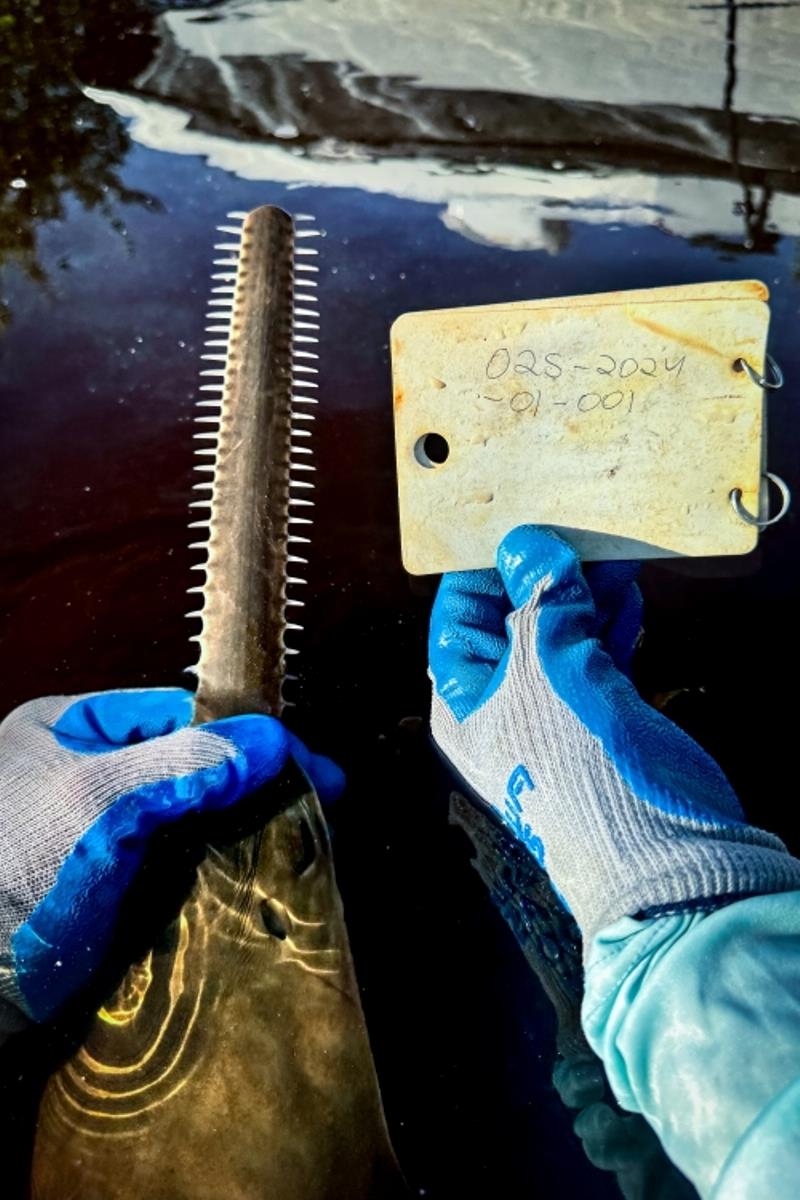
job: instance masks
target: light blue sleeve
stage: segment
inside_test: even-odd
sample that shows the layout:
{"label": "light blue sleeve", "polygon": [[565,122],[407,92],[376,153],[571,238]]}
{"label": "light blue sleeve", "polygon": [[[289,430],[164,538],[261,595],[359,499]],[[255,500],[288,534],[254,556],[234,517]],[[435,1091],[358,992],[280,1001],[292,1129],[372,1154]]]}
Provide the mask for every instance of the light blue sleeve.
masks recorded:
{"label": "light blue sleeve", "polygon": [[688,913],[641,920],[625,917],[597,935],[589,951],[582,1019],[588,1040],[604,1062],[611,1086],[622,1108],[643,1114],[656,1130],[667,1153],[693,1183],[704,1200],[795,1199],[800,1193],[800,891],[747,898],[708,913]]}

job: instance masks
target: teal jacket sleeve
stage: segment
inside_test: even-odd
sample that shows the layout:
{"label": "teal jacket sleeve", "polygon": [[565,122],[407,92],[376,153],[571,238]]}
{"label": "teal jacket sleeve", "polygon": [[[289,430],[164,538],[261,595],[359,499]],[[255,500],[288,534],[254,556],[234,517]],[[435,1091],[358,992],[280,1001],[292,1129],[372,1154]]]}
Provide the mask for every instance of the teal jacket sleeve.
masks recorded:
{"label": "teal jacket sleeve", "polygon": [[703,1200],[750,1200],[754,1197],[794,1200],[800,1188],[800,890],[744,899],[709,912],[684,913],[641,920],[625,917],[596,935],[588,954],[583,1019],[586,1036],[604,1063],[613,1090],[622,1108],[643,1114],[656,1130],[669,1156],[694,1184]]}

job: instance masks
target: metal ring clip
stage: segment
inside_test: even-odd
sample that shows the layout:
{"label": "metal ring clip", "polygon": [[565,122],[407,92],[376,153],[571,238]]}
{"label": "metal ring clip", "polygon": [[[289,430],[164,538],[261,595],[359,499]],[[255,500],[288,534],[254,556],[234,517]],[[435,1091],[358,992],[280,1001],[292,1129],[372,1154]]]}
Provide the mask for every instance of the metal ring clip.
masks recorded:
{"label": "metal ring clip", "polygon": [[791,493],[787,484],[778,476],[770,472],[765,472],[762,480],[774,483],[781,497],[781,506],[778,512],[771,517],[762,520],[745,509],[741,503],[742,491],[738,488],[732,490],[729,497],[734,511],[740,519],[750,525],[763,529],[776,524],[787,514],[791,501]]}
{"label": "metal ring clip", "polygon": [[775,390],[782,388],[784,381],[783,373],[773,356],[768,353],[764,356],[768,374],[771,374],[771,378],[758,373],[747,360],[740,358],[736,360],[735,367],[746,372],[751,381],[761,388]]}

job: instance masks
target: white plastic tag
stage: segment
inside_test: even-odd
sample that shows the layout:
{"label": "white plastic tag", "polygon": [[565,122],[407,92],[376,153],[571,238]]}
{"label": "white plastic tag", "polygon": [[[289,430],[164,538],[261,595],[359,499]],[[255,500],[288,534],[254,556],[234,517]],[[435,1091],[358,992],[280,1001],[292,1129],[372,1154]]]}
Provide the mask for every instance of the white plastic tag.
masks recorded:
{"label": "white plastic tag", "polygon": [[763,374],[769,316],[767,287],[756,280],[664,288],[405,314],[392,327],[392,352],[398,485],[404,565],[414,575],[493,565],[498,542],[515,525],[528,522],[552,526],[563,532],[586,559],[743,554],[754,548],[758,531],[739,517],[729,499],[738,488],[744,509],[758,513],[763,456],[763,398],[761,388],[742,367],[742,360]]}

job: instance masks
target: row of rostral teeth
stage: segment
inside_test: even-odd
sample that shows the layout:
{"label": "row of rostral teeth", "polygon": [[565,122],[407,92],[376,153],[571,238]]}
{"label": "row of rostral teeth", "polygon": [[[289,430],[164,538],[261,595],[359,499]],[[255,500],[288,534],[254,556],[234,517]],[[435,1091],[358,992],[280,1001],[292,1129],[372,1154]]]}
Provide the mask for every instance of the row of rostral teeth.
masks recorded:
{"label": "row of rostral teeth", "polygon": [[[196,404],[195,422],[197,429],[193,436],[196,442],[194,471],[211,476],[193,485],[191,491],[205,493],[190,503],[189,510],[208,509],[208,515],[189,524],[189,530],[202,530],[204,539],[190,544],[190,549],[204,552],[205,558],[202,563],[193,564],[191,569],[206,572],[211,531],[210,510],[220,425],[225,369],[231,329],[231,324],[244,214],[228,213],[228,220],[237,223],[217,226],[217,231],[236,238],[236,242],[215,244],[215,253],[225,252],[229,257],[213,258],[212,288],[206,320],[203,360],[211,364],[200,371],[199,399]],[[186,614],[189,619],[203,619],[202,603],[200,608]],[[203,596],[204,589],[202,585],[187,589],[189,594]],[[189,637],[190,642],[202,644],[202,632]],[[197,674],[196,665],[189,668],[187,673]]]}
{"label": "row of rostral teeth", "polygon": [[[315,261],[319,252],[310,242],[324,235],[314,224],[315,218],[309,214],[294,214],[295,238],[292,324],[292,389],[289,473],[288,565],[286,605],[287,609],[286,632],[302,632],[303,625],[288,620],[290,609],[302,608],[305,602],[291,593],[295,587],[305,585],[307,580],[297,571],[308,565],[308,560],[295,552],[294,547],[308,545],[314,500],[310,498],[315,486],[307,476],[313,474],[312,424],[314,420],[313,407],[318,404],[319,374],[319,313],[317,296],[319,267]],[[285,644],[286,655],[298,654],[297,648]],[[285,680],[292,683],[296,677],[286,673]],[[284,706],[293,707],[292,702],[284,699]]]}
{"label": "row of rostral teeth", "polygon": [[[289,474],[288,561],[290,572],[308,565],[308,560],[292,550],[293,546],[309,544],[310,539],[296,527],[310,527],[314,502],[307,494],[315,485],[304,476],[313,472],[310,427],[315,415],[307,409],[318,404],[319,312],[317,307],[318,267],[313,261],[319,251],[305,241],[325,236],[322,230],[308,227],[316,219],[308,214],[296,214],[291,342],[292,378]],[[228,224],[217,226],[217,231],[236,239],[215,244],[214,251],[230,256],[215,258],[211,292],[202,360],[210,365],[201,369],[200,398],[197,403],[196,462],[194,470],[210,477],[195,484],[191,490],[208,494],[191,502],[190,510],[211,507],[220,415],[243,225],[247,212],[227,213]],[[308,582],[298,573],[287,574],[286,608],[301,608],[305,602],[290,594],[290,589]],[[210,518],[190,522],[189,528],[206,530],[206,540],[190,544],[190,549],[208,550]],[[286,619],[285,630],[301,632],[304,626]],[[283,644],[286,655],[298,654],[297,648]],[[202,608],[187,614],[188,618],[202,618]],[[189,594],[202,594],[204,589],[200,586],[188,589]],[[206,571],[206,563],[192,565],[192,570]],[[200,633],[189,640],[201,643]],[[296,677],[285,674],[287,682]]]}

